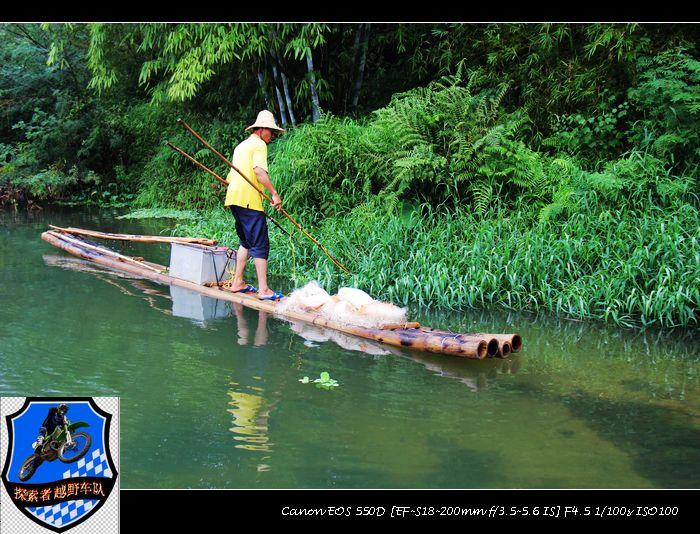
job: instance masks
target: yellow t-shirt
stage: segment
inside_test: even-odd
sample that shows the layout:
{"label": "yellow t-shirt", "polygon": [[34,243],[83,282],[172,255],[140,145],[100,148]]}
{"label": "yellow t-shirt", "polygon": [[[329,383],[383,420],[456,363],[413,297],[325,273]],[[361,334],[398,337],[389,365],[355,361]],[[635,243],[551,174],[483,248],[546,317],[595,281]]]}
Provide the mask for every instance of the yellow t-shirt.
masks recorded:
{"label": "yellow t-shirt", "polygon": [[236,146],[231,160],[234,166],[242,172],[258,189],[257,191],[232,168],[225,179],[229,184],[225,200],[225,206],[236,205],[263,212],[262,195],[259,191],[263,191],[263,185],[258,181],[254,171],[254,167],[259,167],[267,172],[267,145],[258,135],[254,134]]}

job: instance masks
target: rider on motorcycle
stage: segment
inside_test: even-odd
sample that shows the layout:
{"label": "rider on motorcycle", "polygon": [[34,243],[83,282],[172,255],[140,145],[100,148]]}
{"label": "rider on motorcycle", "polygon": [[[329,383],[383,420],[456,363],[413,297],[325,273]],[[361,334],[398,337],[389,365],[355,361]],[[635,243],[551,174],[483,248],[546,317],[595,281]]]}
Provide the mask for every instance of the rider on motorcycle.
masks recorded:
{"label": "rider on motorcycle", "polygon": [[65,424],[70,424],[65,416],[69,408],[66,404],[61,403],[56,407],[50,408],[47,416],[43,422],[36,441],[32,445],[32,447],[38,455],[39,454],[43,443],[46,436],[51,434],[56,427],[61,427]]}

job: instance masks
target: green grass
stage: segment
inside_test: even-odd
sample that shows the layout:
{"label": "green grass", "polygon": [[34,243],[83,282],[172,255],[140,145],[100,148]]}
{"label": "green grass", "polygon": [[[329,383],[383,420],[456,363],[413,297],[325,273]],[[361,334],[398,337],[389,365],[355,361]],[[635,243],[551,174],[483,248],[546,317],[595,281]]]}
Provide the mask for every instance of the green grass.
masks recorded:
{"label": "green grass", "polygon": [[[314,278],[332,292],[344,284],[360,288],[379,298],[403,305],[453,308],[504,308],[516,310],[546,310],[569,318],[601,320],[623,326],[697,327],[699,323],[700,281],[700,218],[697,208],[683,203],[671,212],[653,208],[619,214],[605,211],[593,216],[577,213],[551,221],[540,222],[524,203],[511,210],[491,214],[486,220],[475,217],[466,209],[438,215],[426,207],[399,215],[363,206],[343,216],[327,218],[317,227],[306,227],[327,249],[351,270],[351,276],[343,273],[308,239],[296,231],[292,242],[275,227],[270,227],[271,246],[270,273],[288,277],[292,289]],[[216,238],[232,247],[238,244],[231,215],[222,209],[208,213],[203,220],[182,223],[183,232]]]}
{"label": "green grass", "polygon": [[[498,308],[552,312],[560,316],[582,320],[599,320],[626,327],[698,328],[700,293],[700,198],[696,170],[681,172],[661,154],[640,145],[592,165],[583,159],[561,152],[550,155],[527,146],[528,117],[521,111],[508,114],[501,104],[507,86],[479,89],[457,75],[393,97],[391,103],[363,120],[342,119],[326,114],[317,124],[298,127],[271,146],[270,174],[289,212],[353,273],[344,275],[319,249],[276,214],[295,237],[292,241],[271,225],[271,273],[287,277],[291,289],[315,278],[330,292],[345,284],[363,289],[378,298],[403,305],[453,308]],[[217,207],[201,220],[182,223],[184,232],[212,237],[237,247],[232,215]],[[200,178],[196,185],[171,183],[172,194],[207,189]],[[221,206],[221,200],[210,195],[201,207]],[[152,189],[168,201],[167,186]]]}
{"label": "green grass", "polygon": [[117,217],[119,219],[137,219],[160,218],[168,218],[180,220],[191,220],[196,219],[200,216],[196,211],[190,210],[182,210],[163,208],[149,208],[147,209],[139,209],[131,211],[124,215]]}

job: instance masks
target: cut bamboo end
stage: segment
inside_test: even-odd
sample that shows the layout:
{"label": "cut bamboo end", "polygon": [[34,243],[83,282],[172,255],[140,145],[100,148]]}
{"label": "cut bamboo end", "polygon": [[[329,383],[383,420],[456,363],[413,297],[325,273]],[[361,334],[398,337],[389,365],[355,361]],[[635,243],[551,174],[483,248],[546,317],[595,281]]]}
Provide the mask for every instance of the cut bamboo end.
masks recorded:
{"label": "cut bamboo end", "polygon": [[497,339],[493,338],[488,341],[487,346],[487,353],[489,357],[493,357],[497,355],[499,352],[499,343]]}
{"label": "cut bamboo end", "polygon": [[507,358],[510,356],[511,352],[511,345],[508,341],[504,341],[499,343],[499,348],[497,354],[498,358]]}
{"label": "cut bamboo end", "polygon": [[522,348],[522,337],[518,334],[514,334],[512,338],[511,343],[512,352],[515,353],[519,352]]}
{"label": "cut bamboo end", "polygon": [[521,336],[518,334],[475,334],[481,336],[487,336],[493,338],[497,343],[499,347],[497,353],[494,353],[494,355],[498,354],[501,357],[508,357],[500,355],[503,354],[503,344],[508,342],[508,355],[519,352],[522,348],[523,341]]}

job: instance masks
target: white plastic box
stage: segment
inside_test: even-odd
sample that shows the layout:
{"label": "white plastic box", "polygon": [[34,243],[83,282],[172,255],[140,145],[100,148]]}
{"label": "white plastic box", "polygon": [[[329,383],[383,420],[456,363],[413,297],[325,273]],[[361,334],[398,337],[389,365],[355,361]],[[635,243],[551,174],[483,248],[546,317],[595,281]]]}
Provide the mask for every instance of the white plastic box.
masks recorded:
{"label": "white plastic box", "polygon": [[230,271],[235,270],[235,255],[229,262],[226,249],[206,248],[180,243],[171,243],[171,251],[169,272],[170,276],[182,279],[201,285],[207,282],[225,281],[231,278]]}

